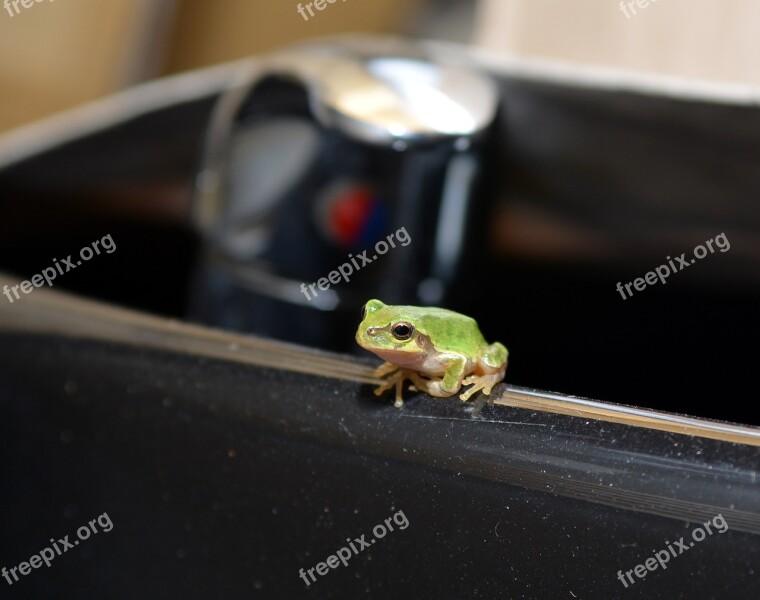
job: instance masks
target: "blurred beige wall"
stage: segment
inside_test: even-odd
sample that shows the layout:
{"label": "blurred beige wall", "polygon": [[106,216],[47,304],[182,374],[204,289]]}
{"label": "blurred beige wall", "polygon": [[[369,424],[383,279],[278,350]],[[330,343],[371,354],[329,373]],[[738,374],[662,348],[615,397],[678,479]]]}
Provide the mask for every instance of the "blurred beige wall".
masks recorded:
{"label": "blurred beige wall", "polygon": [[631,69],[698,79],[760,84],[760,0],[632,0],[570,0],[483,0],[478,14],[476,40],[480,46],[511,56],[557,59],[570,62]]}
{"label": "blurred beige wall", "polygon": [[143,52],[152,50],[152,42],[157,24],[173,0],[88,0],[26,1],[28,8],[17,2],[18,14],[11,3],[9,12],[0,1],[0,89],[4,92],[0,98],[0,129],[6,129],[79,104],[122,88],[150,75],[150,66]]}
{"label": "blurred beige wall", "polygon": [[[314,17],[305,10],[307,21],[297,12],[298,0],[266,0],[266,2],[246,0],[181,0],[171,44],[171,49],[166,71],[173,72],[221,62],[251,55],[293,42],[321,36],[352,32],[391,33],[402,31],[424,1],[420,0],[338,0],[331,4],[324,0],[319,1],[325,7],[321,12],[313,8]],[[304,6],[310,1],[300,0]]]}
{"label": "blurred beige wall", "polygon": [[[446,5],[427,0],[317,0],[325,6],[306,21],[298,12],[296,0],[17,0],[20,13],[11,16],[0,1],[0,117],[0,131],[73,107],[152,77],[240,58],[306,39],[348,32],[394,33],[408,31],[410,23],[433,22]],[[695,78],[760,84],[760,0],[624,0],[625,13],[618,0],[481,0],[474,39],[479,45],[505,54],[666,73]],[[463,6],[476,0],[461,0]]]}
{"label": "blurred beige wall", "polygon": [[339,0],[332,4],[319,0],[327,6],[306,21],[297,11],[298,2],[291,0],[56,0],[16,0],[19,12],[6,10],[0,1],[0,88],[4,93],[0,98],[0,132],[109,94],[152,77],[240,58],[262,52],[296,41],[324,35],[358,31],[390,33],[401,31],[423,0]]}

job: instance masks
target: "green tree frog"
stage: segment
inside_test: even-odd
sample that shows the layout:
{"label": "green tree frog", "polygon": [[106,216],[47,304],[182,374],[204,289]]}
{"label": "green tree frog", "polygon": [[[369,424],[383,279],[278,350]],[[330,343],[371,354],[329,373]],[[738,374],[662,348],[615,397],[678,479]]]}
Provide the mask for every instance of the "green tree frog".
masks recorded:
{"label": "green tree frog", "polygon": [[459,396],[462,401],[466,401],[479,390],[488,396],[493,386],[503,380],[507,366],[508,350],[500,343],[487,344],[475,320],[467,316],[443,308],[387,305],[378,300],[368,300],[363,309],[362,319],[356,334],[356,341],[361,347],[372,352],[385,361],[374,373],[376,377],[387,377],[385,382],[376,388],[375,394],[379,395],[395,386],[396,392],[395,407],[403,407],[402,384],[408,378],[416,389],[437,397],[449,397],[457,393],[464,384],[473,386]]}

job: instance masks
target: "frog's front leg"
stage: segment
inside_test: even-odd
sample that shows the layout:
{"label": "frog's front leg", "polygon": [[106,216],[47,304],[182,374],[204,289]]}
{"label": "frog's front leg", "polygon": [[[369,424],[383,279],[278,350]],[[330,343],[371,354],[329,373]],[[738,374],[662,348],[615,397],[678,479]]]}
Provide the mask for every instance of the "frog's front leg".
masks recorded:
{"label": "frog's front leg", "polygon": [[[395,396],[394,407],[399,408],[403,407],[403,382],[407,379],[412,379],[412,376],[417,374],[409,370],[401,369],[394,365],[390,365],[396,368],[387,371],[393,373],[381,384],[374,390],[374,394],[378,396],[395,386]],[[376,370],[379,371],[391,363],[387,363]]]}
{"label": "frog's front leg", "polygon": [[504,378],[508,360],[508,350],[501,344],[497,342],[488,347],[483,355],[478,362],[476,373],[464,379],[463,385],[471,385],[473,386],[459,396],[462,401],[466,401],[476,392],[482,390],[483,394],[488,396],[495,385],[503,380]]}
{"label": "frog's front leg", "polygon": [[386,376],[398,370],[401,367],[389,362],[385,362],[373,371],[373,376],[381,378]]}

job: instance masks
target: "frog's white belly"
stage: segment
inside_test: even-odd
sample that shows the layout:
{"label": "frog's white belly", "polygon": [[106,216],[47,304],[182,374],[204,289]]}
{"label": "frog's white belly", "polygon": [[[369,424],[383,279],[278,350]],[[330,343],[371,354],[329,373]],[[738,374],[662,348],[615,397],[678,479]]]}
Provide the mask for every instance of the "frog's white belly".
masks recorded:
{"label": "frog's white belly", "polygon": [[[450,360],[452,355],[457,353],[443,353],[435,352],[424,359],[417,369],[421,374],[431,376],[441,376],[445,373],[447,365],[446,357]],[[469,375],[473,370],[475,366],[475,361],[468,359],[466,361],[464,374]]]}
{"label": "frog's white belly", "polygon": [[[411,353],[394,351],[375,352],[383,359],[404,369],[414,370],[424,375],[433,377],[438,376],[442,376],[446,370],[446,359],[457,353],[450,353],[434,351],[429,351],[421,353]],[[476,364],[474,360],[468,359],[465,366],[464,374],[468,375],[472,373]]]}

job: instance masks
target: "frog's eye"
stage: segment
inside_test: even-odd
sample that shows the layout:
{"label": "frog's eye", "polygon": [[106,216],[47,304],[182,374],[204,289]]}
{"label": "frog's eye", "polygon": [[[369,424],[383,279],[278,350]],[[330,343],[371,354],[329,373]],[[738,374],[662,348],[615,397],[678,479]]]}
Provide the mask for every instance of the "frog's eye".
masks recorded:
{"label": "frog's eye", "polygon": [[402,341],[407,340],[411,338],[414,332],[414,327],[411,323],[405,322],[398,322],[393,325],[391,330],[394,337],[398,340]]}

